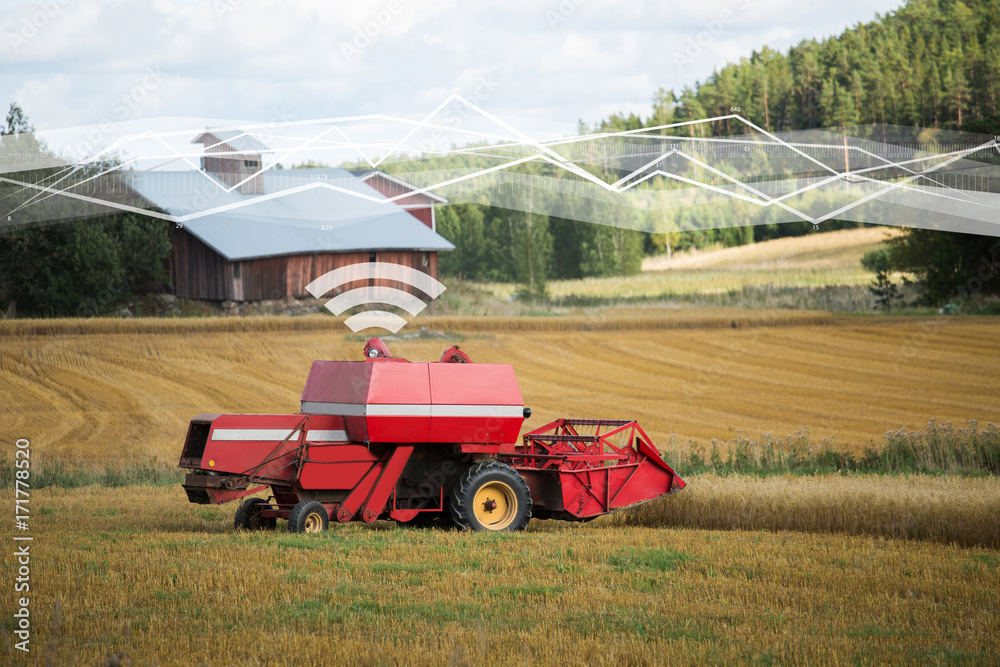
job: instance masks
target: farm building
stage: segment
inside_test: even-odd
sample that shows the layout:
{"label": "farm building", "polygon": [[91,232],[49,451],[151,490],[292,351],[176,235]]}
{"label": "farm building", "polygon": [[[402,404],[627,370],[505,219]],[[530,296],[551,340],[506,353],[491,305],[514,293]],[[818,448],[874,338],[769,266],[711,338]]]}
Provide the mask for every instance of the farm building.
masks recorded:
{"label": "farm building", "polygon": [[[206,131],[194,140],[207,146],[201,171],[148,171],[123,174],[130,187],[153,206],[175,216],[189,216],[175,232],[172,270],[175,292],[178,297],[225,301],[251,301],[309,296],[304,287],[324,273],[350,264],[373,261],[393,262],[415,268],[437,278],[437,253],[454,249],[453,245],[434,231],[433,204],[446,202],[440,197],[423,197],[411,210],[392,202],[371,183],[382,183],[382,179],[370,174],[367,180],[340,168],[277,170],[261,171],[267,146],[240,133]],[[394,187],[407,186],[400,180]]]}
{"label": "farm building", "polygon": [[[435,205],[446,204],[447,200],[431,192],[419,192],[412,195],[398,198],[395,202],[434,231],[436,230]],[[350,171],[353,174],[388,198],[398,197],[418,189],[411,184],[396,177],[376,169]]]}

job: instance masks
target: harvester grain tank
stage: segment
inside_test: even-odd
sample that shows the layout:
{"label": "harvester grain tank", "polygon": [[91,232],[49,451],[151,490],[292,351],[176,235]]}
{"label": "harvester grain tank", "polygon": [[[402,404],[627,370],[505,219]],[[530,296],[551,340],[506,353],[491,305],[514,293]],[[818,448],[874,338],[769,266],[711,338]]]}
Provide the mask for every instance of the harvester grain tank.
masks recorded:
{"label": "harvester grain tank", "polygon": [[[639,425],[632,420],[560,419],[518,437],[524,420],[529,417],[511,364],[475,364],[456,346],[449,348],[438,362],[421,363],[393,357],[378,337],[367,342],[364,361],[314,361],[306,381],[299,414],[201,414],[191,420],[179,465],[188,470],[183,486],[192,503],[217,504],[243,499],[234,517],[237,529],[274,529],[278,519],[287,520],[291,532],[320,532],[332,522],[391,520],[409,524],[450,523],[460,528],[489,531],[523,530],[531,517],[582,522],[684,489],[685,482],[666,464]],[[268,498],[247,497],[268,489]]]}

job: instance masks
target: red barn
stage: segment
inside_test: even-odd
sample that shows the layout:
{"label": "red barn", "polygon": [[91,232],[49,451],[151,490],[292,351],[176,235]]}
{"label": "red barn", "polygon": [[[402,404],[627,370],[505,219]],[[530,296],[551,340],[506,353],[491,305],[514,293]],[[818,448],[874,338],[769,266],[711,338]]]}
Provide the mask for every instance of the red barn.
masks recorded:
{"label": "red barn", "polygon": [[[436,231],[435,206],[447,203],[447,199],[426,191],[398,199],[394,202],[429,227],[432,231]],[[371,170],[350,170],[361,180],[388,198],[396,197],[420,189],[405,181],[376,169]]]}
{"label": "red barn", "polygon": [[129,186],[152,205],[182,219],[182,227],[174,233],[173,278],[176,296],[221,301],[251,301],[310,296],[304,287],[324,273],[349,264],[380,260],[409,266],[437,278],[437,252],[454,250],[454,246],[435,232],[433,206],[446,200],[431,194],[418,194],[400,204],[392,201],[374,185],[385,187],[388,193],[407,184],[379,172],[363,179],[343,169],[264,170],[267,147],[242,132],[207,130],[194,140],[206,146],[201,171],[147,171],[122,174]]}

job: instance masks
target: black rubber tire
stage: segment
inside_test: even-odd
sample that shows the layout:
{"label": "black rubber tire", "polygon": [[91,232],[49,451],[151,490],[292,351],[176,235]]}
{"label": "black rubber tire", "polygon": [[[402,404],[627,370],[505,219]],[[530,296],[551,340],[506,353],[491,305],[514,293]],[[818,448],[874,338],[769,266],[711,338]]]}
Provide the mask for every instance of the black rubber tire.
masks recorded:
{"label": "black rubber tire", "polygon": [[276,517],[265,517],[261,516],[261,511],[270,505],[263,498],[248,498],[240,505],[236,511],[234,519],[234,526],[238,531],[239,529],[252,531],[263,530],[272,530],[276,528],[277,522]]}
{"label": "black rubber tire", "polygon": [[324,506],[316,501],[303,501],[296,504],[291,511],[288,521],[288,528],[291,533],[323,532],[329,528],[329,514]]}
{"label": "black rubber tire", "polygon": [[[468,469],[452,489],[449,500],[449,509],[452,521],[457,528],[464,530],[510,532],[524,530],[531,518],[532,506],[531,494],[526,482],[514,469],[507,465],[494,460],[489,460],[477,464]],[[504,484],[512,493],[513,507],[511,511],[514,517],[508,522],[503,522],[502,527],[492,527],[485,525],[477,518],[474,505],[477,493],[485,486],[492,483]]]}

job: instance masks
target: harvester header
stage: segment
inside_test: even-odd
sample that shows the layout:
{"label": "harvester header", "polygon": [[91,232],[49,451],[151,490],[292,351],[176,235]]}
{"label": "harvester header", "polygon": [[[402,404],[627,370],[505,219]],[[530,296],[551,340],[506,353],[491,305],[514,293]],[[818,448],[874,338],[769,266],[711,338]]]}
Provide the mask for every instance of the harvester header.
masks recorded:
{"label": "harvester header", "polygon": [[[199,415],[191,421],[179,465],[189,471],[183,485],[191,502],[218,504],[244,498],[234,518],[237,529],[275,528],[278,519],[287,519],[291,532],[319,532],[333,522],[388,519],[404,523],[445,524],[476,530],[522,530],[532,517],[581,521],[616,511],[683,489],[685,483],[663,460],[637,422],[626,420],[560,419],[518,438],[523,421],[529,417],[511,364],[475,364],[456,346],[447,349],[438,363],[413,362],[393,357],[378,337],[367,342],[364,361],[314,361],[306,381],[299,415]],[[268,498],[248,497],[268,489]]]}

